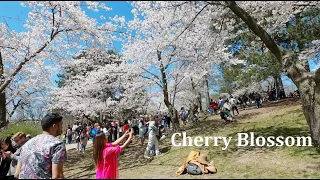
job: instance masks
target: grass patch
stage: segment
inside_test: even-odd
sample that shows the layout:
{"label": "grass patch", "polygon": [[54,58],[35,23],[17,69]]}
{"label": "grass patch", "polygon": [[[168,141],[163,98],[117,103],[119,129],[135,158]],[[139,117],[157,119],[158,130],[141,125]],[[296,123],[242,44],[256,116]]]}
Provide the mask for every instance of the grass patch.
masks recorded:
{"label": "grass patch", "polygon": [[14,134],[20,131],[25,133],[28,134],[29,134],[33,137],[37,135],[42,133],[41,125],[39,123],[31,122],[21,121],[13,124],[9,124],[6,129],[1,130],[0,133],[0,138],[6,137],[11,135],[12,133]]}
{"label": "grass patch", "polygon": [[[260,135],[265,137],[270,136],[309,136],[308,126],[301,110],[301,105],[293,104],[281,105],[277,105],[265,107],[260,109],[253,109],[240,111],[240,115],[235,122],[225,125],[219,116],[213,116],[201,121],[199,126],[181,127],[186,131],[188,136],[231,136],[232,140],[227,150],[222,150],[222,145],[218,148],[211,145],[208,147],[172,147],[170,141],[171,136],[160,143],[160,147],[161,155],[151,160],[143,159],[143,153],[146,148],[134,143],[119,156],[119,170],[120,178],[135,179],[175,178],[182,179],[206,179],[231,178],[320,178],[320,153],[316,148],[312,147],[237,147],[237,133],[242,132],[254,132],[256,137]],[[215,174],[197,176],[187,175],[176,176],[175,172],[183,163],[191,150],[194,150],[209,153],[209,161],[212,160],[219,171]],[[80,154],[76,152],[72,153],[68,153],[69,160],[65,165],[65,173],[67,178],[95,178],[95,169],[92,165],[92,148],[84,155]]]}
{"label": "grass patch", "polygon": [[[242,132],[254,132],[256,137],[260,135],[265,137],[272,136],[309,136],[308,126],[301,110],[300,104],[292,106],[273,107],[263,108],[266,112],[258,112],[262,109],[254,109],[246,111],[240,111],[241,116],[238,117],[236,122],[226,125],[222,122],[218,116],[201,122],[200,126],[186,130],[188,136],[232,136],[231,145],[225,150],[221,150],[222,145],[219,147],[208,146],[210,147],[172,147],[170,151],[162,156],[154,159],[150,164],[133,169],[120,171],[120,178],[180,178],[184,179],[195,178],[272,178],[319,178],[320,160],[320,153],[313,147],[241,147],[237,147],[237,133]],[[176,177],[174,173],[180,167],[191,150],[196,150],[209,153],[209,160],[213,160],[218,170],[218,174],[198,176],[183,175]],[[154,173],[145,173],[150,171]],[[170,143],[166,142],[169,147]]]}

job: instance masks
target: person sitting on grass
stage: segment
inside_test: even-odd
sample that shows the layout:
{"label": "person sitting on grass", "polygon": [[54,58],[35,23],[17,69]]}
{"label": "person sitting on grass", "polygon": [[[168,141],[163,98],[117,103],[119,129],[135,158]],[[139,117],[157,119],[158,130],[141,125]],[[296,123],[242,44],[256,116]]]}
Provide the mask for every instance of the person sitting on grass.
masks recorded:
{"label": "person sitting on grass", "polygon": [[[103,132],[99,132],[99,133],[95,135],[94,139],[93,150],[93,158],[95,163],[96,169],[96,178],[99,179],[117,179],[119,178],[118,169],[118,164],[117,155],[127,147],[130,143],[133,137],[133,131],[129,132],[129,130],[127,130],[124,135],[112,143],[108,143],[108,139]],[[127,136],[128,138],[124,144],[120,146],[119,144],[123,141]]]}

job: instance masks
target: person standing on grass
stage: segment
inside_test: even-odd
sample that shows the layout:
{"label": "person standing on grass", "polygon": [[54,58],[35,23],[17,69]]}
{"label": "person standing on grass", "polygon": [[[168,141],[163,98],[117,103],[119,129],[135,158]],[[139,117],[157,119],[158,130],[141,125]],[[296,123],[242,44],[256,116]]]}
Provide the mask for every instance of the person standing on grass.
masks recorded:
{"label": "person standing on grass", "polygon": [[124,123],[123,127],[121,128],[123,128],[123,132],[127,132],[125,131],[129,130],[130,127],[129,126],[128,120],[125,120]]}
{"label": "person standing on grass", "polygon": [[67,142],[69,144],[71,144],[72,140],[72,130],[70,126],[71,125],[69,125],[66,132]]}
{"label": "person standing on grass", "polygon": [[235,115],[234,110],[238,111],[237,112],[237,115],[239,115],[239,112],[237,106],[237,101],[234,97],[233,99],[233,96],[231,96],[230,102],[233,114],[234,117]]}
{"label": "person standing on grass", "polygon": [[94,139],[95,135],[99,133],[100,131],[100,127],[98,123],[95,123],[94,125],[94,129],[93,127],[91,131],[92,138],[92,142],[94,142]]}
{"label": "person standing on grass", "polygon": [[150,121],[148,127],[148,142],[147,147],[144,154],[144,158],[148,158],[147,159],[151,158],[150,156],[150,152],[152,149],[155,145],[154,150],[157,157],[160,153],[159,148],[159,143],[157,137],[158,135],[159,137],[159,131],[157,127],[157,125],[158,117],[154,117],[154,120]]}
{"label": "person standing on grass", "polygon": [[257,109],[258,108],[262,107],[261,106],[261,97],[259,93],[256,93],[254,96]]}
{"label": "person standing on grass", "polygon": [[91,135],[91,122],[89,122],[86,128],[87,133],[89,137],[88,136],[88,141],[90,139]]}
{"label": "person standing on grass", "polygon": [[87,144],[88,138],[88,134],[84,128],[83,131],[81,133],[80,138],[81,150],[84,154]]}
{"label": "person standing on grass", "polygon": [[122,137],[123,133],[122,124],[120,121],[119,124],[117,127],[118,127],[119,137]]}
{"label": "person standing on grass", "polygon": [[67,157],[66,151],[66,147],[62,140],[58,139],[57,137],[62,134],[63,124],[61,116],[55,113],[52,113],[45,115],[41,122],[43,133],[31,139],[23,145],[21,151],[17,167],[15,173],[15,178],[24,179],[55,179],[59,178],[62,179],[64,178],[63,171],[63,163]]}
{"label": "person standing on grass", "polygon": [[[126,131],[124,135],[112,143],[108,143],[108,137],[107,139],[104,133],[99,133],[95,136],[94,140],[93,149],[93,159],[95,163],[96,169],[96,178],[99,179],[118,179],[119,177],[118,168],[118,164],[117,155],[121,153],[130,143],[133,137],[133,131]],[[128,138],[124,144],[120,146],[119,144],[123,141],[127,136]]]}
{"label": "person standing on grass", "polygon": [[145,140],[145,136],[146,130],[144,119],[142,118],[139,123],[139,137],[141,142],[141,146],[143,146]]}

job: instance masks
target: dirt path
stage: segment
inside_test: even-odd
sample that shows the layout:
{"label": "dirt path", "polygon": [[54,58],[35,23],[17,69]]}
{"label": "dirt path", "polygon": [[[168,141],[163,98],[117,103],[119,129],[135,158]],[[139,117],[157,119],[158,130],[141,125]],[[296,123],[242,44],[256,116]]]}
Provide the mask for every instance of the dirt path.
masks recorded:
{"label": "dirt path", "polygon": [[[66,150],[68,151],[72,151],[77,150],[77,143],[73,143],[71,144],[66,144]],[[92,145],[92,140],[90,140],[92,139],[88,140],[87,144],[87,148],[91,147]]]}

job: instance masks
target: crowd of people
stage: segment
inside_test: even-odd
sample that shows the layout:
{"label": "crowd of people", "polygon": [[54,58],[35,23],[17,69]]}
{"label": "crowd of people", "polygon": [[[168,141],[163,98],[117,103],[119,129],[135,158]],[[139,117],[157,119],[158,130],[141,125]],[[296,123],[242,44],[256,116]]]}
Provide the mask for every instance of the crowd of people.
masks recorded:
{"label": "crowd of people", "polygon": [[[93,162],[96,167],[96,179],[119,178],[117,156],[134,141],[136,135],[138,137],[136,142],[145,147],[144,158],[149,158],[160,155],[159,146],[159,142],[167,136],[168,131],[171,127],[171,116],[167,114],[159,114],[152,116],[142,115],[138,118],[134,117],[130,120],[125,120],[123,123],[119,121],[105,121],[102,123],[94,123],[92,126],[91,122],[83,123],[76,120],[72,127],[68,125],[67,130],[63,133],[63,118],[59,114],[51,113],[45,116],[41,122],[43,133],[32,138],[24,132],[18,132],[8,137],[0,139],[1,146],[0,157],[0,179],[17,179],[64,178],[63,171],[63,164],[67,157],[66,144],[70,144],[74,141],[77,145],[77,150],[84,153],[89,140],[93,141]],[[244,109],[247,107],[250,100],[254,100],[256,107],[260,109],[263,98],[259,93],[253,93],[246,96],[224,98],[220,97],[218,101],[211,99],[210,104],[207,110],[211,115],[220,115],[222,120],[226,123],[230,123],[233,117],[239,115],[238,105]],[[179,113],[179,119],[186,123],[192,114],[197,117],[197,113],[192,112],[182,107]]]}
{"label": "crowd of people", "polygon": [[[260,108],[262,104],[263,100],[263,98],[259,93],[255,93],[253,92],[248,95],[244,95],[237,97],[233,97],[232,95],[228,98],[226,98],[220,97],[219,100],[215,100],[211,99],[210,104],[207,109],[206,112],[210,113],[212,115],[220,115],[221,119],[225,121],[225,123],[230,123],[233,119],[234,116],[238,116],[239,114],[238,106],[243,108],[241,109],[245,110],[249,105],[251,100],[255,103],[256,108]],[[232,110],[232,115],[231,113]]]}
{"label": "crowd of people", "polygon": [[67,158],[66,144],[71,144],[74,140],[78,145],[77,150],[84,152],[88,141],[92,139],[93,145],[93,162],[96,167],[96,179],[118,178],[118,168],[117,155],[132,143],[135,135],[139,137],[137,143],[144,147],[146,139],[147,141],[144,154],[145,159],[160,155],[159,146],[159,141],[166,136],[166,131],[170,128],[171,120],[171,116],[159,114],[154,116],[141,116],[130,121],[128,120],[123,123],[114,122],[108,123],[95,123],[92,128],[90,123],[81,123],[76,121],[72,127],[68,126],[66,132],[63,132],[63,117],[55,113],[51,113],[42,118],[41,125],[43,133],[32,138],[24,133],[19,132],[9,137],[1,139],[1,173],[0,175],[1,179],[44,179],[64,178],[63,171],[63,164]]}

